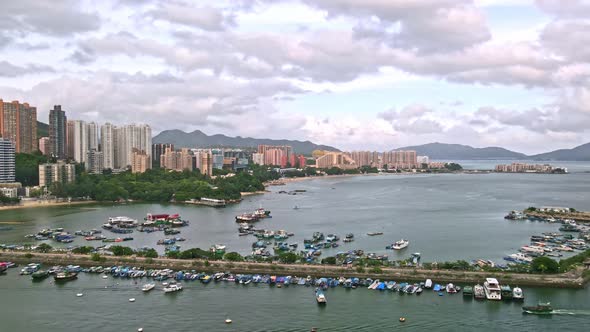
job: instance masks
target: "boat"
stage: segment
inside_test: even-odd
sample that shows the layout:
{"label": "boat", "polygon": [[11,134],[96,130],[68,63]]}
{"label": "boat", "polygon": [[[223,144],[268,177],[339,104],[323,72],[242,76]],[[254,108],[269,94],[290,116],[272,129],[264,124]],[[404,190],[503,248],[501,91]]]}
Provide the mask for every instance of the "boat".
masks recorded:
{"label": "boat", "polygon": [[409,245],[409,241],[402,239],[400,241],[396,241],[392,246],[392,249],[396,250],[400,250],[405,248]]}
{"label": "boat", "polygon": [[452,283],[450,283],[446,285],[446,292],[451,294],[453,293],[457,293],[457,289],[455,287]]}
{"label": "boat", "polygon": [[170,293],[180,291],[183,289],[182,286],[175,283],[172,283],[163,288],[163,289],[165,293]]}
{"label": "boat", "polygon": [[426,279],[424,286],[424,288],[428,289],[432,288],[433,284],[431,279]]}
{"label": "boat", "polygon": [[32,273],[31,276],[33,281],[39,281],[49,277],[49,272],[44,270],[39,270],[37,271]]}
{"label": "boat", "polygon": [[383,235],[383,232],[371,232],[367,233],[368,236],[372,236]]}
{"label": "boat", "polygon": [[486,278],[486,280],[484,283],[484,289],[485,295],[488,300],[501,300],[501,290],[498,282],[497,279],[493,278]]}
{"label": "boat", "polygon": [[511,300],[513,295],[513,291],[511,287],[508,285],[503,285],[500,287],[501,291],[501,296],[503,300]]}
{"label": "boat", "polygon": [[473,287],[468,285],[463,288],[463,296],[468,297],[472,297],[474,293],[473,288]]}
{"label": "boat", "polygon": [[486,297],[484,287],[478,284],[476,285],[475,285],[473,289],[475,299],[485,299]]}
{"label": "boat", "polygon": [[144,292],[148,292],[155,288],[156,285],[153,283],[147,283],[149,284],[144,284],[142,288],[143,293]]}
{"label": "boat", "polygon": [[433,291],[438,292],[442,290],[442,289],[441,285],[437,284],[435,284],[433,288]]}
{"label": "boat", "polygon": [[54,278],[55,282],[59,282],[63,281],[63,282],[77,279],[77,272],[65,271],[61,271],[54,275]]}
{"label": "boat", "polygon": [[323,305],[327,304],[327,300],[322,290],[318,287],[315,291],[316,300],[318,304]]}
{"label": "boat", "polygon": [[553,313],[553,309],[549,302],[545,303],[538,303],[538,305],[534,306],[524,306],[522,307],[523,313],[532,314],[551,314]]}
{"label": "boat", "polygon": [[514,287],[512,291],[512,299],[516,301],[520,301],[524,300],[524,294],[521,288],[517,287]]}

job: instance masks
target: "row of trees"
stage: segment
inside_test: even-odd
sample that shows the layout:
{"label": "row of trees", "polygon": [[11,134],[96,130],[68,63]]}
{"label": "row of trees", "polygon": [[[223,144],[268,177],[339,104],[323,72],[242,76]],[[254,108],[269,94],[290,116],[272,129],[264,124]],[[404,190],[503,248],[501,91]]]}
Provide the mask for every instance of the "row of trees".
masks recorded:
{"label": "row of trees", "polygon": [[219,177],[213,179],[201,174],[198,170],[181,172],[169,171],[162,169],[152,169],[140,174],[134,174],[128,171],[120,174],[102,174],[98,175],[83,173],[78,177],[74,183],[64,184],[57,183],[52,186],[51,192],[58,197],[86,197],[100,201],[135,200],[155,202],[182,201],[193,199],[207,198],[228,199],[237,199],[241,197],[240,192],[251,192],[265,189],[259,177],[242,172],[230,177]]}

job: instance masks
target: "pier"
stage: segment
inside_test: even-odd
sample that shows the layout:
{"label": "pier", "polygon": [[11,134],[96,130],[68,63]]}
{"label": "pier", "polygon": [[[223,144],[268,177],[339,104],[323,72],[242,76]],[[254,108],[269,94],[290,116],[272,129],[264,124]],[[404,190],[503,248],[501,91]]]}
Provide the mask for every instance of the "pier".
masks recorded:
{"label": "pier", "polygon": [[10,252],[6,251],[0,253],[0,261],[12,261],[22,264],[26,264],[34,262],[46,265],[78,265],[86,267],[99,265],[106,266],[132,266],[150,269],[196,270],[206,272],[230,271],[234,273],[282,275],[325,277],[350,277],[413,281],[423,281],[429,278],[437,282],[468,283],[472,284],[484,282],[486,277],[492,275],[504,283],[515,285],[557,288],[583,288],[590,278],[590,274],[581,267],[565,273],[557,274],[531,274],[508,272],[481,272],[442,270],[431,270],[415,268],[392,268],[382,267],[378,274],[368,269],[364,272],[340,266],[293,264],[281,264],[240,262],[193,260],[187,260],[160,258],[126,257],[102,256],[100,261],[94,261],[87,255],[48,253]]}

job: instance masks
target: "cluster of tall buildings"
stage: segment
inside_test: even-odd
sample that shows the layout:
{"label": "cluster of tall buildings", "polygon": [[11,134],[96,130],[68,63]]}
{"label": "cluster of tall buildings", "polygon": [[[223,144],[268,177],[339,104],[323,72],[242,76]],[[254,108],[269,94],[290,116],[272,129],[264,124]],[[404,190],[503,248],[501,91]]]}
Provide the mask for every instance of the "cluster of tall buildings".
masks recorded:
{"label": "cluster of tall buildings", "polygon": [[[525,173],[529,172],[534,173],[549,173],[559,170],[551,165],[547,164],[537,164],[515,163],[510,164],[503,164],[495,166],[495,171],[498,172],[521,173]],[[568,170],[558,169],[564,172]]]}
{"label": "cluster of tall buildings", "polygon": [[[166,169],[178,171],[186,171],[184,170],[192,171],[198,168],[202,174],[212,176],[214,167],[219,169],[223,168],[223,155],[221,152],[221,164],[214,165],[214,156],[219,156],[218,150],[208,149],[193,149],[183,148],[177,151],[174,150],[173,146],[168,146],[160,156],[160,167]],[[214,152],[218,152],[215,155]]]}
{"label": "cluster of tall buildings", "polygon": [[[379,168],[398,169],[411,169],[418,168],[422,165],[418,161],[418,157],[416,151],[410,150],[408,151],[390,151],[381,153],[374,151],[333,152],[328,151],[316,152],[316,167],[321,168],[339,167],[345,169],[355,168],[367,166]],[[424,157],[421,157],[420,161],[424,161]]]}
{"label": "cluster of tall buildings", "polygon": [[65,145],[67,148],[66,157],[74,160],[79,163],[84,163],[87,170],[94,173],[100,173],[105,169],[125,169],[134,165],[134,159],[146,155],[150,158],[147,169],[151,168],[151,153],[152,137],[150,125],[136,124],[118,126],[108,123],[99,126],[93,122],[87,123],[80,120],[71,120],[67,122],[67,132]]}
{"label": "cluster of tall buildings", "polygon": [[259,145],[256,153],[252,154],[253,163],[261,165],[270,165],[279,166],[282,168],[289,167],[305,167],[306,159],[301,155],[297,157],[291,146],[281,146],[263,145]]}

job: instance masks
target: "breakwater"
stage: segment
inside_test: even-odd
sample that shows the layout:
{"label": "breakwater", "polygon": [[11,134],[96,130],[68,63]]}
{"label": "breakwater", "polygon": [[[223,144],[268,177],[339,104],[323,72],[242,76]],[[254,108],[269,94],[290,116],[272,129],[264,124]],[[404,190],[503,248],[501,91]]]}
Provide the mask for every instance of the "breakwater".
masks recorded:
{"label": "breakwater", "polygon": [[124,257],[102,256],[100,261],[93,261],[89,255],[82,255],[47,253],[0,252],[0,261],[11,261],[23,264],[33,262],[48,265],[78,265],[86,267],[99,265],[106,266],[133,266],[151,269],[196,270],[206,272],[230,271],[234,273],[254,274],[289,275],[321,277],[341,277],[339,276],[405,281],[423,281],[429,278],[441,283],[445,282],[473,284],[484,282],[486,277],[495,277],[502,283],[521,286],[529,286],[559,288],[584,288],[588,279],[584,278],[582,268],[559,274],[532,274],[500,272],[479,272],[444,270],[430,270],[414,268],[391,268],[381,267],[377,270],[369,267],[361,271],[355,268],[347,268],[339,266],[295,264],[280,264],[240,262],[193,260],[186,260],[162,258]]}

